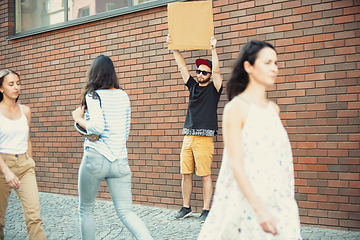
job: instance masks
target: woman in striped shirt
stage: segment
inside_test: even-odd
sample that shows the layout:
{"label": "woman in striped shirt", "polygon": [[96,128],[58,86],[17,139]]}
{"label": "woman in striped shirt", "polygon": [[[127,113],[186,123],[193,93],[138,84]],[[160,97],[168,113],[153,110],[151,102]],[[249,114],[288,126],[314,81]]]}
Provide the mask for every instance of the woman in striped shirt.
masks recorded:
{"label": "woman in striped shirt", "polygon": [[80,224],[82,239],[90,240],[95,238],[94,213],[95,199],[102,180],[105,179],[107,185],[116,211],[118,216],[125,225],[134,235],[138,239],[153,239],[143,221],[132,211],[131,180],[131,172],[128,164],[126,142],[129,134],[130,126],[130,102],[128,96],[119,86],[113,63],[109,57],[101,55],[94,59],[87,73],[87,81],[84,92],[81,97],[82,106],[76,109],[72,114],[75,122],[79,125],[86,131],[84,145],[84,154],[79,168],[78,187],[80,206]]}

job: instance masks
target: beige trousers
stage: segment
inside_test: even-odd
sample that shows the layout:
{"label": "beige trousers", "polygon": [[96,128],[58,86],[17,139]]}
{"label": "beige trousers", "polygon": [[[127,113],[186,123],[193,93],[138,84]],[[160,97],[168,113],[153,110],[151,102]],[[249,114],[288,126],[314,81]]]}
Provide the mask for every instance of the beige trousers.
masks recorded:
{"label": "beige trousers", "polygon": [[[6,164],[10,169],[19,179],[21,183],[21,189],[15,191],[22,205],[23,211],[25,218],[26,225],[28,233],[29,240],[46,240],[42,225],[42,221],[40,217],[39,201],[38,190],[34,169],[35,163],[32,158],[28,157],[27,154],[11,155],[13,154],[1,154]],[[8,199],[12,189],[10,188],[5,179],[4,174],[0,171],[0,230],[4,229],[4,221],[7,207],[8,203]]]}

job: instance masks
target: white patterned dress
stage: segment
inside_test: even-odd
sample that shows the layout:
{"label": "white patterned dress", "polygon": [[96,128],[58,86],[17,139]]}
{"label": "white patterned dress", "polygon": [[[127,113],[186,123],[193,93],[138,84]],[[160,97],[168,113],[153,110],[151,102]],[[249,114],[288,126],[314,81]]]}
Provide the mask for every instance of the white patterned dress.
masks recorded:
{"label": "white patterned dress", "polygon": [[203,226],[198,239],[215,240],[235,240],[242,239],[246,240],[279,239],[288,240],[297,239],[302,239],[300,233],[300,225],[298,207],[294,197],[294,177],[292,152],[287,133],[274,107],[270,104],[265,108],[261,108],[256,105],[251,103],[246,121],[241,134],[242,139],[243,161],[243,167],[255,192],[259,197],[264,205],[275,219],[278,235],[274,236],[263,231],[258,221],[255,213],[248,201],[244,196],[233,176],[228,160],[226,148],[224,150],[223,159],[216,186],[214,197],[214,201],[209,214]]}

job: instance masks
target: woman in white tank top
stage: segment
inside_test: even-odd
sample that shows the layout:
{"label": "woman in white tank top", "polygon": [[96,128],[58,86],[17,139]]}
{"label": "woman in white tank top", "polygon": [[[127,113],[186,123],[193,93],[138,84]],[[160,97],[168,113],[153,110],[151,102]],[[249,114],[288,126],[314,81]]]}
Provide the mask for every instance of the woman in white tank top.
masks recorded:
{"label": "woman in white tank top", "polygon": [[0,72],[0,240],[4,239],[4,222],[8,200],[11,190],[14,189],[22,205],[25,217],[29,240],[41,240],[46,239],[42,226],[42,222],[40,216],[38,190],[34,168],[35,164],[32,158],[32,147],[29,134],[29,127],[31,119],[31,112],[29,107],[17,103],[20,92],[20,84],[19,75],[11,70],[5,69]]}

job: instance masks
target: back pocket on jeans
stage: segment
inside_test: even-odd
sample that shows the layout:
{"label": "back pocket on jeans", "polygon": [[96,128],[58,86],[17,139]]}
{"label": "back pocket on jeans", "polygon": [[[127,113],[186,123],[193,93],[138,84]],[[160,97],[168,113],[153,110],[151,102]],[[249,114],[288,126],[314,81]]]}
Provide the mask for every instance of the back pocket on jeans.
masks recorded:
{"label": "back pocket on jeans", "polygon": [[120,174],[124,176],[125,176],[131,173],[131,171],[129,166],[127,162],[120,162],[119,160],[118,165],[118,170],[119,174]]}
{"label": "back pocket on jeans", "polygon": [[86,166],[85,170],[91,174],[96,174],[101,172],[104,164],[104,157],[100,154],[94,149],[90,148],[88,148],[85,150],[85,154],[84,158]]}

